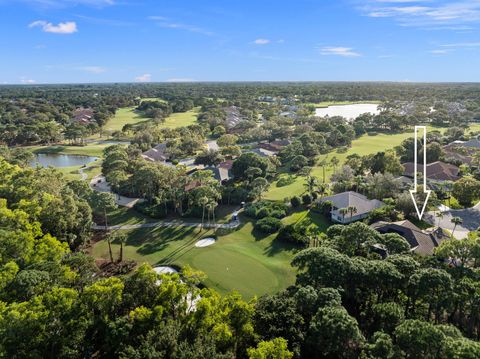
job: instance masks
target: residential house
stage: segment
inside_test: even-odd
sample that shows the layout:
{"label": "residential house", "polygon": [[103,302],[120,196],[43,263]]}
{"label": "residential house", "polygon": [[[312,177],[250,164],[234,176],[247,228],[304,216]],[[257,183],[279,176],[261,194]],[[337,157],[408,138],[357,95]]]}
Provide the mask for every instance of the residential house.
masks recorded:
{"label": "residential house", "polygon": [[224,110],[226,114],[226,127],[230,129],[233,128],[243,119],[241,115],[238,107],[235,106],[231,106],[224,109]]}
{"label": "residential house", "polygon": [[260,143],[257,147],[262,148],[269,151],[277,153],[281,151],[284,147],[292,143],[292,141],[291,141],[287,139],[283,140],[277,140],[267,143]]}
{"label": "residential house", "polygon": [[260,156],[263,157],[271,157],[276,156],[277,152],[272,151],[262,148],[257,148],[250,150],[244,152],[251,153],[255,153]]}
{"label": "residential house", "polygon": [[424,256],[433,254],[434,250],[445,239],[449,237],[444,234],[443,229],[438,228],[433,231],[423,231],[408,220],[405,220],[397,222],[385,222],[381,221],[373,224],[370,226],[382,234],[391,233],[396,233],[406,239],[410,246],[411,251]]}
{"label": "residential house", "polygon": [[142,154],[142,157],[148,161],[155,162],[164,162],[164,163],[169,159],[169,155],[166,153],[167,145],[166,143],[162,143],[147,151]]}
{"label": "residential house", "polygon": [[[427,179],[435,182],[454,181],[459,180],[459,173],[460,169],[457,166],[439,161],[437,161],[426,165],[426,175]],[[414,177],[415,168],[415,164],[413,162],[403,163],[404,169],[403,175],[409,177]],[[418,172],[423,174],[423,166],[418,164],[417,169]]]}
{"label": "residential house", "polygon": [[87,108],[80,107],[82,108],[77,108],[73,113],[72,121],[78,123],[82,124],[87,125],[92,122],[94,114],[94,110]]}
{"label": "residential house", "polygon": [[[324,197],[318,201],[321,203],[328,201],[332,201],[331,220],[334,222],[345,224],[351,223],[363,219],[367,217],[371,211],[384,206],[384,203],[376,199],[370,200],[365,196],[353,191],[349,191],[326,197]],[[351,207],[356,209],[354,212],[343,215],[340,210]]]}
{"label": "residential house", "polygon": [[226,169],[227,168],[215,167],[205,167],[205,169],[203,170],[208,170],[212,172],[215,179],[221,183],[223,183],[227,181],[232,178],[230,170]]}

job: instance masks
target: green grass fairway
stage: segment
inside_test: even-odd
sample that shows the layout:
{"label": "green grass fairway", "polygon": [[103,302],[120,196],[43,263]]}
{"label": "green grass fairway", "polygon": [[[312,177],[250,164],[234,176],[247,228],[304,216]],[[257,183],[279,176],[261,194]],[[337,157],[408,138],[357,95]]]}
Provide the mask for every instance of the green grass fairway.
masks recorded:
{"label": "green grass fairway", "polygon": [[136,124],[144,121],[148,121],[149,119],[138,113],[134,111],[135,107],[130,107],[128,108],[121,108],[117,110],[115,116],[107,122],[108,123],[104,126],[104,130],[110,132],[121,131],[124,125],[129,124]]}
{"label": "green grass fairway", "polygon": [[193,110],[181,113],[175,113],[166,118],[165,122],[159,126],[169,128],[175,128],[188,126],[197,123],[197,118],[200,108],[196,106]]}
{"label": "green grass fairway", "polygon": [[[236,290],[246,298],[279,291],[294,283],[295,277],[295,271],[290,264],[297,249],[275,240],[276,234],[266,236],[254,231],[252,222],[242,216],[242,224],[239,229],[230,233],[218,236],[217,243],[212,246],[204,248],[198,248],[194,247],[195,242],[203,238],[214,235],[212,231],[204,231],[200,233],[198,228],[173,227],[163,228],[148,228],[126,231],[129,237],[124,250],[125,258],[142,263],[147,262],[154,266],[162,264],[182,266],[187,265],[206,273],[207,277],[204,284],[223,293]],[[324,232],[330,223],[322,216],[304,209],[300,209],[282,220],[286,224],[298,223],[306,220]],[[138,216],[131,217],[132,212],[120,209],[110,215],[109,224],[124,221],[129,224],[149,222],[148,218],[141,220]],[[104,240],[93,245],[92,255],[97,258],[108,259],[108,246]],[[118,256],[119,244],[113,243],[114,256]]]}

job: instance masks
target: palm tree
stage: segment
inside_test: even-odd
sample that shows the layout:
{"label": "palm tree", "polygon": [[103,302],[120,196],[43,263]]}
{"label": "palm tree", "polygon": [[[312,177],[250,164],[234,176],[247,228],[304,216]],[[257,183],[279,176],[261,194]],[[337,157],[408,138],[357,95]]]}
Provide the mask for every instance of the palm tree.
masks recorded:
{"label": "palm tree", "polygon": [[452,231],[452,237],[453,237],[455,230],[457,226],[458,225],[463,223],[463,220],[459,217],[454,217],[451,219],[451,223],[455,224],[454,225],[454,227]]}
{"label": "palm tree", "polygon": [[354,177],[355,189],[356,192],[359,192],[359,189],[361,185],[363,182],[363,177],[359,175],[358,175]]}
{"label": "palm tree", "polygon": [[349,206],[347,209],[350,214],[350,219],[352,219],[353,215],[357,213],[357,208],[354,206]]}
{"label": "palm tree", "polygon": [[318,181],[316,177],[312,176],[308,176],[304,186],[309,194],[312,194],[314,191],[315,187],[317,187],[317,183]]}
{"label": "palm tree", "polygon": [[336,172],[336,167],[340,162],[336,156],[335,156],[331,158],[330,162],[333,167],[334,171],[335,174]]}
{"label": "palm tree", "polygon": [[342,215],[342,222],[344,222],[345,215],[349,212],[348,208],[341,208],[337,211]]}
{"label": "palm tree", "polygon": [[204,196],[199,199],[199,203],[202,207],[202,220],[201,231],[204,227],[204,218],[206,205],[208,204],[209,200],[208,198]]}
{"label": "palm tree", "polygon": [[317,191],[320,195],[321,198],[326,193],[327,189],[327,185],[324,183],[317,185]]}
{"label": "palm tree", "polygon": [[325,160],[327,159],[323,159],[317,164],[322,167],[323,171],[323,183],[327,182],[326,181],[326,168],[328,165],[327,161]]}
{"label": "palm tree", "polygon": [[444,216],[443,212],[439,211],[436,214],[437,219],[438,217],[438,226],[437,224],[438,228],[440,225],[440,221]]}

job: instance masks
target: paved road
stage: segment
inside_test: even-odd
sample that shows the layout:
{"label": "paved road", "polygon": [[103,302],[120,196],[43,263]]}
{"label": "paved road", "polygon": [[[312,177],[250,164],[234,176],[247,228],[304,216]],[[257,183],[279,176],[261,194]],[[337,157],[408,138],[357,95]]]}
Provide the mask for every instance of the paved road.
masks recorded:
{"label": "paved road", "polygon": [[449,209],[445,211],[442,211],[443,217],[441,218],[436,217],[434,212],[428,212],[425,217],[426,221],[445,229],[452,231],[455,225],[450,221],[454,217],[458,217],[462,219],[463,223],[457,226],[454,233],[454,237],[458,239],[463,239],[467,237],[469,231],[476,231],[480,226],[480,202],[472,208],[457,210]]}

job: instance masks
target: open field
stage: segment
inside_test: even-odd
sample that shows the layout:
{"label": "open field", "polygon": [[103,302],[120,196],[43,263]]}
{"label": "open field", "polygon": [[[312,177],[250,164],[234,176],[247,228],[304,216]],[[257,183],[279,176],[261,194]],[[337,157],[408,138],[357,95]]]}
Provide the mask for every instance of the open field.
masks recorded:
{"label": "open field", "polygon": [[[187,264],[206,273],[208,277],[204,284],[213,287],[223,293],[233,290],[237,290],[247,298],[257,295],[276,292],[294,283],[295,275],[290,263],[297,249],[275,240],[276,234],[267,236],[262,235],[254,230],[252,222],[243,217],[241,227],[237,230],[224,235],[219,235],[217,243],[207,248],[196,248],[194,245],[197,240],[213,235],[212,231],[204,231],[200,233],[198,228],[169,227],[165,228],[147,228],[128,231],[129,236],[124,251],[126,258],[134,260],[140,263],[147,262],[155,266],[161,264],[182,266]],[[309,220],[323,231],[327,228],[328,222],[319,215],[305,210],[298,210],[282,221],[286,224],[290,224],[305,220]],[[105,240],[95,244],[91,253],[97,258],[108,258],[108,248]],[[120,245],[113,243],[114,253],[118,253]],[[130,219],[126,222],[132,223]]]}
{"label": "open field", "polygon": [[188,126],[197,123],[197,118],[200,108],[196,107],[190,111],[179,113],[174,113],[168,117],[166,119],[164,123],[159,126],[169,128],[175,128]]}

